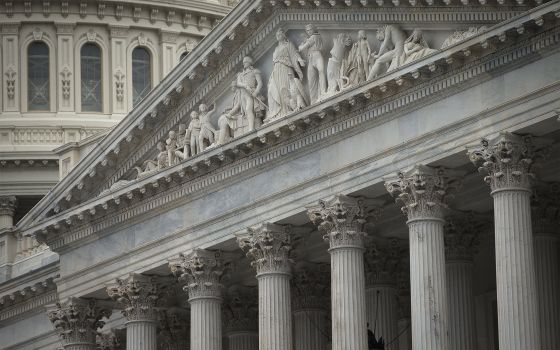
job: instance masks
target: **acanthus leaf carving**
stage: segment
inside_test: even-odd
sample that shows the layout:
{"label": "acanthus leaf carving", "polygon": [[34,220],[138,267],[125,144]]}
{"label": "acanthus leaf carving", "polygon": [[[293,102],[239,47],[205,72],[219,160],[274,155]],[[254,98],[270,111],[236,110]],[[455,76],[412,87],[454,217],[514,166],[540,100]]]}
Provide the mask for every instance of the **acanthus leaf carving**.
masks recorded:
{"label": "acanthus leaf carving", "polygon": [[125,75],[120,68],[117,68],[114,74],[115,80],[115,92],[117,101],[122,102],[124,98],[124,95]]}
{"label": "acanthus leaf carving", "polygon": [[72,73],[69,67],[68,66],[64,66],[60,73],[61,77],[61,81],[62,95],[64,99],[68,99],[70,98],[71,90],[71,77]]}
{"label": "acanthus leaf carving", "polygon": [[10,65],[6,71],[5,73],[6,77],[6,87],[7,95],[8,99],[12,100],[15,96],[15,92],[16,76],[17,74],[14,66]]}
{"label": "acanthus leaf carving", "polygon": [[257,331],[258,327],[258,295],[256,288],[252,288],[239,286],[232,286],[227,290],[225,301],[223,308],[225,332],[244,331]]}
{"label": "acanthus leaf carving", "polygon": [[317,309],[326,310],[329,303],[330,291],[330,264],[319,264],[304,262],[300,262],[295,266],[292,282],[292,294],[293,310],[300,310]]}
{"label": "acanthus leaf carving", "polygon": [[116,301],[124,307],[122,313],[129,321],[148,320],[157,320],[157,314],[156,305],[161,297],[163,289],[162,285],[157,281],[155,277],[138,274],[132,274],[124,279],[117,279],[116,282],[106,287],[108,296]]}
{"label": "acanthus leaf carving", "polygon": [[475,254],[477,253],[482,234],[493,226],[490,220],[479,217],[472,212],[461,214],[455,214],[446,218],[446,222],[444,226],[445,253],[448,261],[472,261]]}

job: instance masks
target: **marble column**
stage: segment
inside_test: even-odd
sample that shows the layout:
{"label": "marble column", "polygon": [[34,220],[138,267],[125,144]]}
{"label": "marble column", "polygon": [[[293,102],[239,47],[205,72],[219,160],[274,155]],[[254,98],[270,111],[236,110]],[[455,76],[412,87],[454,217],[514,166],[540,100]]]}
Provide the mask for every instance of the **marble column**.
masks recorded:
{"label": "marble column", "polygon": [[337,195],[327,200],[321,201],[316,205],[308,207],[308,215],[312,222],[317,225],[320,230],[325,232],[324,238],[329,244],[329,251],[331,258],[331,282],[332,350],[362,350],[367,349],[367,331],[365,285],[364,260],[365,241],[366,234],[363,229],[366,220],[370,213],[369,208],[376,207],[378,203],[360,198],[356,198],[343,195]]}
{"label": "marble column", "polygon": [[92,300],[86,300],[77,298],[73,298],[61,303],[57,303],[56,306],[48,307],[47,312],[48,317],[53,324],[60,337],[64,350],[96,350],[96,340],[97,330],[104,326],[103,318],[108,318],[111,314],[111,310],[106,308],[100,307]]}
{"label": "marble column", "polygon": [[126,319],[126,327],[127,335],[126,346],[127,350],[157,350],[157,325],[158,317],[156,307],[156,303],[160,297],[161,289],[159,285],[154,277],[138,274],[130,274],[126,279],[118,279],[106,289],[109,296],[124,307],[122,313]]}
{"label": "marble column", "polygon": [[251,265],[256,271],[258,283],[259,300],[258,304],[259,324],[259,350],[293,350],[292,323],[290,288],[291,269],[290,252],[292,248],[292,236],[290,227],[268,223],[263,223],[238,235],[238,242],[240,246],[252,260]]}
{"label": "marble column", "polygon": [[170,262],[171,271],[178,277],[180,282],[184,283],[184,291],[188,293],[190,308],[190,330],[191,348],[198,350],[222,350],[222,292],[223,286],[221,282],[225,267],[221,251],[213,251],[197,249],[187,255],[181,255],[179,259]]}
{"label": "marble column", "polygon": [[473,276],[474,262],[473,257],[478,247],[480,232],[491,227],[484,222],[476,218],[473,213],[459,215],[455,215],[448,218],[445,227],[445,234],[446,270],[448,286],[449,308],[450,318],[449,322],[450,348],[456,350],[471,350],[477,347],[476,339],[474,293],[473,286]]}
{"label": "marble column", "polygon": [[258,350],[259,346],[258,329],[258,297],[256,289],[240,286],[231,286],[228,290],[224,306],[224,317],[225,333],[228,338],[228,350]]}
{"label": "marble column", "polygon": [[399,253],[400,248],[397,240],[378,239],[374,242],[371,242],[368,246],[365,255],[366,277],[366,289],[367,321],[379,344],[383,343],[386,350],[398,350],[398,342],[393,340],[397,339],[398,331],[398,308],[397,271],[400,262]]}
{"label": "marble column", "polygon": [[483,140],[481,146],[470,149],[468,154],[473,164],[482,166],[478,169],[489,173],[484,179],[490,186],[494,204],[495,237],[496,251],[496,272],[499,340],[500,348],[513,350],[530,349],[541,349],[541,340],[539,326],[537,286],[535,276],[535,262],[530,208],[532,168],[534,162],[540,155],[532,138],[503,132],[494,140]]}
{"label": "marble column", "polygon": [[449,350],[448,329],[448,300],[446,284],[444,238],[444,212],[445,204],[448,194],[461,183],[458,179],[459,173],[439,168],[433,168],[421,165],[417,165],[409,171],[400,173],[397,178],[386,181],[386,187],[390,194],[405,205],[401,208],[408,218],[410,255],[412,341],[414,350]]}
{"label": "marble column", "polygon": [[0,229],[11,228],[14,224],[14,215],[17,204],[17,200],[15,196],[0,196]]}
{"label": "marble column", "polygon": [[559,269],[560,265],[559,251],[560,247],[560,183],[543,183],[535,189],[532,204],[532,217],[534,236],[535,266],[539,306],[540,328],[540,334],[543,349],[560,349],[560,314],[560,273]]}
{"label": "marble column", "polygon": [[188,314],[187,310],[177,307],[170,307],[165,309],[161,309],[159,313],[158,341],[159,345],[158,350],[186,350],[190,349],[189,335],[189,329]]}
{"label": "marble column", "polygon": [[330,273],[330,267],[326,264],[316,264],[304,262],[299,262],[295,268],[292,283],[293,316],[294,326],[294,346],[295,350],[322,350],[326,349],[328,340],[327,319],[327,309],[329,301]]}

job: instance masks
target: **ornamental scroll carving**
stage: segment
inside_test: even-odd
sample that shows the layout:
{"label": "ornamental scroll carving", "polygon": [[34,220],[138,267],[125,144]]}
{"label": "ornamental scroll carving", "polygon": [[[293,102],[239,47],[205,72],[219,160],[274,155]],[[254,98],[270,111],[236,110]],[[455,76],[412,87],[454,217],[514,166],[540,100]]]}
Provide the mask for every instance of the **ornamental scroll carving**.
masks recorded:
{"label": "ornamental scroll carving", "polygon": [[111,314],[111,310],[98,306],[95,301],[91,300],[75,299],[71,299],[62,303],[57,303],[55,307],[47,311],[48,318],[53,323],[54,327],[59,334],[60,338],[64,345],[69,345],[79,343],[95,344],[96,341],[97,329],[102,328],[104,324],[103,318],[108,318]]}
{"label": "ornamental scroll carving", "polygon": [[186,255],[181,254],[179,258],[169,262],[169,265],[172,272],[184,286],[183,290],[188,293],[190,300],[198,298],[221,298],[223,286],[221,281],[227,268],[220,251],[212,251],[197,249],[191,253]]}
{"label": "ornamental scroll carving", "polygon": [[125,75],[119,67],[115,72],[114,74],[115,80],[115,93],[117,101],[122,102],[124,98],[124,93]]}
{"label": "ornamental scroll carving", "polygon": [[108,296],[116,301],[124,307],[122,313],[129,321],[146,320],[157,320],[157,314],[156,305],[161,296],[162,286],[158,283],[154,277],[137,274],[131,274],[127,279],[117,279],[115,283],[106,288]]}
{"label": "ornamental scroll carving", "polygon": [[385,184],[387,190],[396,200],[404,205],[401,209],[408,217],[409,220],[429,218],[443,219],[444,211],[447,207],[447,203],[453,193],[462,183],[461,179],[462,173],[442,168],[434,168],[422,165],[418,165],[409,171],[399,173],[396,179],[389,179]]}
{"label": "ornamental scroll carving", "polygon": [[325,232],[323,238],[329,243],[331,248],[340,247],[348,247],[350,246],[364,249],[364,240],[367,235],[364,229],[366,223],[379,216],[381,202],[359,197],[352,197],[340,194],[326,200],[319,201],[318,204],[307,207],[307,212],[310,219],[320,230]]}
{"label": "ornamental scroll carving", "polygon": [[10,65],[6,71],[5,73],[6,77],[6,90],[8,99],[13,100],[15,97],[15,92],[16,76],[17,74],[14,66]]}
{"label": "ornamental scroll carving", "polygon": [[70,98],[71,90],[71,77],[72,73],[69,67],[68,66],[64,66],[60,73],[61,77],[61,81],[62,95],[64,99],[68,99]]}
{"label": "ornamental scroll carving", "polygon": [[530,192],[531,186],[531,181],[534,177],[533,171],[535,162],[539,161],[545,157],[549,150],[545,145],[547,142],[543,140],[538,141],[529,135],[522,136],[506,132],[502,132],[497,138],[491,140],[485,139],[482,140],[480,146],[471,148],[467,152],[468,156],[475,166],[479,166],[478,170],[488,174],[484,179],[490,186],[492,191],[496,191],[508,189],[526,190]]}
{"label": "ornamental scroll carving", "polygon": [[292,229],[290,225],[279,225],[271,223],[264,223],[252,228],[248,228],[246,232],[242,233],[237,236],[237,240],[240,247],[251,260],[251,266],[256,270],[257,275],[269,273],[281,273],[290,274],[292,261],[290,255],[293,246]]}

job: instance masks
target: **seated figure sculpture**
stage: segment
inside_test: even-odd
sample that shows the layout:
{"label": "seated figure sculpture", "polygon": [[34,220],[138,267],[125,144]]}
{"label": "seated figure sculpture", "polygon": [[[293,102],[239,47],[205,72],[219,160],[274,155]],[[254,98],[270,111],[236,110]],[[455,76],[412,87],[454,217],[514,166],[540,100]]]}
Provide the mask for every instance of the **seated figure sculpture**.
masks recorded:
{"label": "seated figure sculpture", "polygon": [[147,160],[144,162],[142,167],[134,167],[137,172],[137,179],[140,179],[146,177],[167,167],[168,165],[168,152],[164,143],[162,142],[158,142],[157,149],[159,152],[155,160]]}

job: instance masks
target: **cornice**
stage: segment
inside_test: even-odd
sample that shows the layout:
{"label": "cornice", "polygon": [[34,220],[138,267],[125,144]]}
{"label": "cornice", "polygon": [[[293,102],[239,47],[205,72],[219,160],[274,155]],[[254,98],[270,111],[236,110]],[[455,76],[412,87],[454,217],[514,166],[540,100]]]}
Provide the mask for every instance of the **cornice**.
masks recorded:
{"label": "cornice", "polygon": [[[400,91],[420,77],[428,78],[437,74],[438,67],[445,70],[453,66],[454,61],[469,60],[480,54],[485,54],[495,46],[505,45],[506,41],[528,33],[517,29],[524,26],[537,27],[543,24],[539,20],[543,16],[558,10],[558,1],[554,1],[508,21],[495,28],[462,43],[450,47],[445,50],[377,80],[351,89],[319,104],[306,109],[297,115],[291,123],[314,119],[321,121],[329,109],[336,114],[342,106],[353,108],[357,100],[372,98],[377,101],[388,91]],[[235,13],[223,20],[224,32],[214,31],[194,50],[199,55],[190,55],[134,110],[130,113],[125,122],[115,128],[99,147],[98,152],[94,152],[68,176],[58,188],[82,189],[89,176],[96,177],[96,164],[107,165],[111,153],[120,150],[120,142],[133,140],[135,132],[144,129],[147,122],[143,119],[150,115],[157,116],[157,105],[161,104],[163,112],[169,112],[169,98],[180,92],[176,82],[192,76],[200,65],[208,64],[208,56],[215,54],[216,45],[223,48],[221,42],[228,39],[237,28],[241,27],[263,11],[259,2],[249,4],[245,2],[236,8]],[[239,153],[239,142],[246,142],[248,137],[256,140],[248,143],[255,144],[267,133],[271,134],[271,140],[279,132],[275,130],[285,126],[289,133],[294,125],[290,126],[273,123],[266,127],[231,143],[217,150],[207,153],[183,163],[181,167],[189,168],[192,161],[195,165],[193,169],[198,168],[198,163],[202,164],[215,162],[221,163],[229,151],[234,156]],[[180,111],[176,116],[170,118],[163,128],[153,134],[150,140],[138,153],[143,155],[156,137],[160,137],[183,117]],[[55,191],[57,198],[50,197],[48,201],[52,203],[66,199],[72,201],[71,192],[62,193]],[[130,158],[123,163],[124,168],[133,166],[135,160]],[[119,170],[112,178],[120,178],[123,174],[123,170]],[[309,118],[301,116],[310,112]],[[100,163],[91,162],[96,157]],[[23,222],[29,224],[30,217]],[[71,209],[66,215],[76,211]],[[80,180],[81,174],[87,174]],[[203,162],[201,157],[207,157]],[[39,206],[38,211],[44,209]],[[105,156],[99,155],[101,151]]]}
{"label": "cornice", "polygon": [[[220,148],[207,152],[143,180],[132,182],[120,189],[82,204],[68,212],[59,214],[34,227],[27,230],[27,234],[34,232],[41,238],[46,239],[53,250],[59,251],[68,248],[92,234],[139,216],[154,215],[165,210],[179,201],[193,200],[197,195],[253,174],[268,165],[285,160],[290,156],[335,142],[349,133],[361,130],[370,123],[415,109],[483,81],[491,76],[534,58],[533,53],[543,54],[547,47],[557,47],[560,42],[560,28],[555,27],[532,37],[516,41],[515,45],[502,47],[496,53],[473,60],[459,67],[445,71],[442,62],[449,62],[450,52],[444,52],[383,77],[375,84],[366,84],[357,88],[361,94],[356,97],[356,91],[345,93],[272,124],[256,132],[242,137]],[[400,85],[396,81],[412,81],[414,73],[428,74],[436,61],[436,70],[442,72],[416,85],[410,85],[391,96],[382,97],[381,91],[389,88],[397,90]],[[463,44],[452,46],[457,50],[464,50]],[[471,39],[479,45],[481,37]],[[249,156],[235,158],[246,151]],[[288,138],[282,140],[279,136],[288,134]],[[344,119],[336,116],[345,115]]]}
{"label": "cornice", "polygon": [[0,168],[19,168],[42,167],[58,167],[58,163],[59,163],[58,159],[27,159],[29,158],[21,159],[13,159],[0,159]]}

